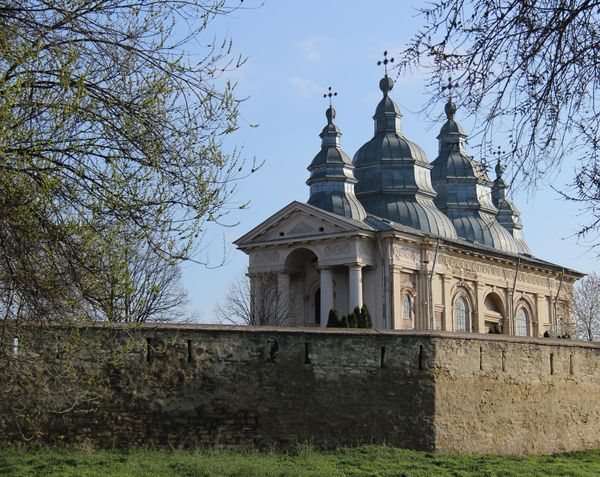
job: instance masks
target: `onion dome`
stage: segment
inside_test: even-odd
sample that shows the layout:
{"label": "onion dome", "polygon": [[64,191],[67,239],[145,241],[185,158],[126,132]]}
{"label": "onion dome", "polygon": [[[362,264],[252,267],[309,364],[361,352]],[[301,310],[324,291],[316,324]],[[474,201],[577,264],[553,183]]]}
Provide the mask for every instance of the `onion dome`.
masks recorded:
{"label": "onion dome", "polygon": [[492,200],[491,189],[492,184],[483,166],[466,153],[466,135],[462,127],[454,118],[456,106],[450,97],[445,107],[447,121],[442,127],[438,136],[439,144],[439,155],[432,163],[431,179],[437,195],[434,201],[438,208],[451,219],[457,234],[461,238],[506,252],[518,253],[518,248],[512,235],[496,221],[497,210]]}
{"label": "onion dome", "polygon": [[386,74],[378,84],[384,96],[379,103],[373,116],[375,127],[374,136],[358,150],[354,157],[355,175],[358,182],[356,186],[356,195],[368,213],[425,232],[448,238],[456,238],[456,233],[451,222],[433,203],[436,193],[431,183],[430,173],[431,167],[424,152],[419,146],[405,138],[401,130],[401,112],[389,94],[395,83]]}
{"label": "onion dome", "polygon": [[306,183],[310,186],[310,195],[308,204],[336,214],[360,221],[366,217],[366,212],[355,195],[354,188],[356,181],[353,173],[354,167],[350,159],[340,146],[340,130],[333,122],[335,111],[331,106],[326,110],[327,124],[320,134],[322,145],[320,152],[315,156],[308,169],[311,173]]}
{"label": "onion dome", "polygon": [[493,184],[492,191],[492,199],[494,204],[498,210],[497,219],[500,224],[509,231],[515,241],[520,254],[531,255],[531,252],[523,237],[521,230],[523,226],[520,219],[520,213],[514,203],[507,198],[507,186],[502,176],[504,169],[499,160],[495,168],[496,174],[496,179]]}

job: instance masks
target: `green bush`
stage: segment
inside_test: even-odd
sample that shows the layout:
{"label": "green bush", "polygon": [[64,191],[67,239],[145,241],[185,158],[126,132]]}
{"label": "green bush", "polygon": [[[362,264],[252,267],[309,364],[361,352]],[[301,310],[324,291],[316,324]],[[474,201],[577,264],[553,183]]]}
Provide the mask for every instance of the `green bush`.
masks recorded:
{"label": "green bush", "polygon": [[372,319],[369,310],[365,303],[360,311],[361,319],[364,324],[363,328],[373,328]]}
{"label": "green bush", "polygon": [[351,328],[357,328],[358,326],[358,318],[356,314],[356,312],[353,312],[348,315],[348,326]]}
{"label": "green bush", "polygon": [[327,327],[340,327],[340,322],[339,313],[337,309],[331,309],[329,313],[327,325]]}
{"label": "green bush", "polygon": [[344,328],[348,328],[349,326],[348,317],[345,315],[341,318],[339,327]]}

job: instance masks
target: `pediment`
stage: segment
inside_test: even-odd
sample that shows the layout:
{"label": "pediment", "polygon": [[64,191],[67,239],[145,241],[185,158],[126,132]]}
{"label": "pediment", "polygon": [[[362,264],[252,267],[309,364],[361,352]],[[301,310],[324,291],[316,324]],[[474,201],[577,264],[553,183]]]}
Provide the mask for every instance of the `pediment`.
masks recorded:
{"label": "pediment", "polygon": [[363,223],[327,212],[310,205],[297,202],[292,202],[255,228],[233,243],[241,248],[264,243],[295,241],[302,239],[314,239],[334,234],[358,232],[373,229]]}

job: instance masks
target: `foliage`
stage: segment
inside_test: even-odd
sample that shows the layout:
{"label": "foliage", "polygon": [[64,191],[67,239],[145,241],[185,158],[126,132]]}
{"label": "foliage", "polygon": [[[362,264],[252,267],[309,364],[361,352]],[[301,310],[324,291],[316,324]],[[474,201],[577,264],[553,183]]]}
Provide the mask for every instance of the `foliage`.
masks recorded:
{"label": "foliage", "polygon": [[349,320],[348,316],[344,315],[343,315],[340,321],[340,323],[339,327],[342,328],[348,328],[349,326]]}
{"label": "foliage", "polygon": [[[177,282],[176,262],[191,257],[208,221],[221,221],[231,201],[233,182],[243,169],[239,156],[223,153],[222,138],[236,129],[239,102],[233,97],[233,85],[220,79],[221,73],[242,63],[229,57],[230,42],[203,38],[212,19],[233,9],[225,0],[160,1],[112,0],[97,2],[13,0],[0,9],[0,278],[3,316],[13,319],[52,318],[90,315],[107,319],[141,319],[148,316],[149,303],[163,291],[153,292],[166,276]],[[121,293],[120,301],[138,299],[138,291],[131,286],[146,286],[146,279],[131,278],[151,275],[160,260],[161,277],[148,288],[151,297],[140,297],[142,312],[113,313],[110,294]],[[100,293],[103,275],[115,284]],[[201,51],[201,56],[186,55],[185,48],[193,46]]]}
{"label": "foliage", "polygon": [[600,277],[597,273],[592,273],[577,282],[574,291],[574,303],[573,313],[577,332],[580,338],[588,340],[596,340],[600,338]]}
{"label": "foliage", "polygon": [[349,328],[357,328],[358,326],[358,318],[356,314],[356,309],[348,315],[347,319]]}
{"label": "foliage", "polygon": [[372,328],[373,326],[371,315],[369,310],[366,304],[364,304],[361,309],[360,312],[362,319],[363,324],[364,322],[364,328]]}
{"label": "foliage", "polygon": [[329,313],[328,318],[327,327],[338,327],[340,326],[340,322],[339,313],[337,309],[331,309]]}
{"label": "foliage", "polygon": [[[155,0],[58,1],[10,0],[0,6],[0,371],[3,379],[0,401],[9,406],[25,406],[32,398],[57,415],[101,400],[103,392],[91,392],[89,386],[96,378],[92,370],[83,373],[73,355],[103,351],[80,342],[78,324],[92,320],[133,322],[170,318],[181,310],[184,295],[180,288],[178,263],[193,256],[208,221],[222,222],[231,203],[236,179],[246,174],[239,154],[225,154],[223,139],[237,128],[238,104],[231,85],[221,77],[223,72],[237,67],[243,61],[230,56],[231,43],[206,36],[212,20],[237,8],[224,0]],[[56,361],[45,361],[36,353],[40,335],[57,343]],[[13,353],[12,338],[18,338],[20,353]],[[27,423],[16,423],[18,429],[27,429]]]}
{"label": "foliage", "polygon": [[599,31],[600,11],[596,2],[589,0],[503,0],[492,2],[485,0],[434,0],[420,10],[423,26],[400,56],[399,69],[404,72],[415,67],[426,69],[432,94],[431,106],[440,103],[446,92],[441,87],[452,74],[452,93],[481,123],[481,144],[483,148],[502,137],[509,143],[499,147],[508,149],[515,176],[520,176],[526,186],[532,184],[549,173],[558,170],[567,157],[576,157],[577,166],[571,198],[580,201],[591,213],[592,221],[583,227],[580,233],[597,231],[600,226],[600,170],[599,163],[600,111],[596,95],[600,81]]}
{"label": "foliage", "polygon": [[0,474],[13,476],[82,477],[102,475],[108,477],[116,476],[123,477],[144,475],[148,477],[201,475],[206,477],[247,476],[331,477],[376,475],[389,477],[405,475],[413,477],[436,476],[528,476],[551,475],[592,476],[600,473],[600,451],[589,451],[543,456],[513,457],[483,456],[465,456],[426,453],[372,445],[321,452],[307,445],[299,445],[297,451],[288,454],[282,453],[164,450],[157,451],[141,449],[104,451],[28,450],[5,448],[0,451]]}
{"label": "foliage", "polygon": [[222,303],[216,306],[215,313],[220,322],[227,323],[261,326],[282,326],[293,320],[294,311],[290,306],[287,298],[279,288],[277,274],[272,272],[265,272],[249,275],[241,274],[232,282]]}

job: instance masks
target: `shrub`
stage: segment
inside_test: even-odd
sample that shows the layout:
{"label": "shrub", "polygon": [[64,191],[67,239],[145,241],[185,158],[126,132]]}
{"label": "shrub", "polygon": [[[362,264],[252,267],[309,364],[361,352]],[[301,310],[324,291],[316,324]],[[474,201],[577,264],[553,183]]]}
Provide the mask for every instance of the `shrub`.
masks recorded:
{"label": "shrub", "polygon": [[338,327],[340,326],[340,322],[339,313],[337,309],[331,309],[328,316],[327,327]]}
{"label": "shrub", "polygon": [[361,311],[360,309],[360,314],[364,323],[364,328],[371,328],[373,327],[372,320],[369,309],[366,305],[363,305]]}
{"label": "shrub", "polygon": [[345,314],[340,321],[340,323],[339,327],[344,328],[348,328],[349,326],[348,318]]}
{"label": "shrub", "polygon": [[355,312],[353,312],[348,315],[348,327],[353,328],[357,328],[358,326],[358,320],[356,315]]}

